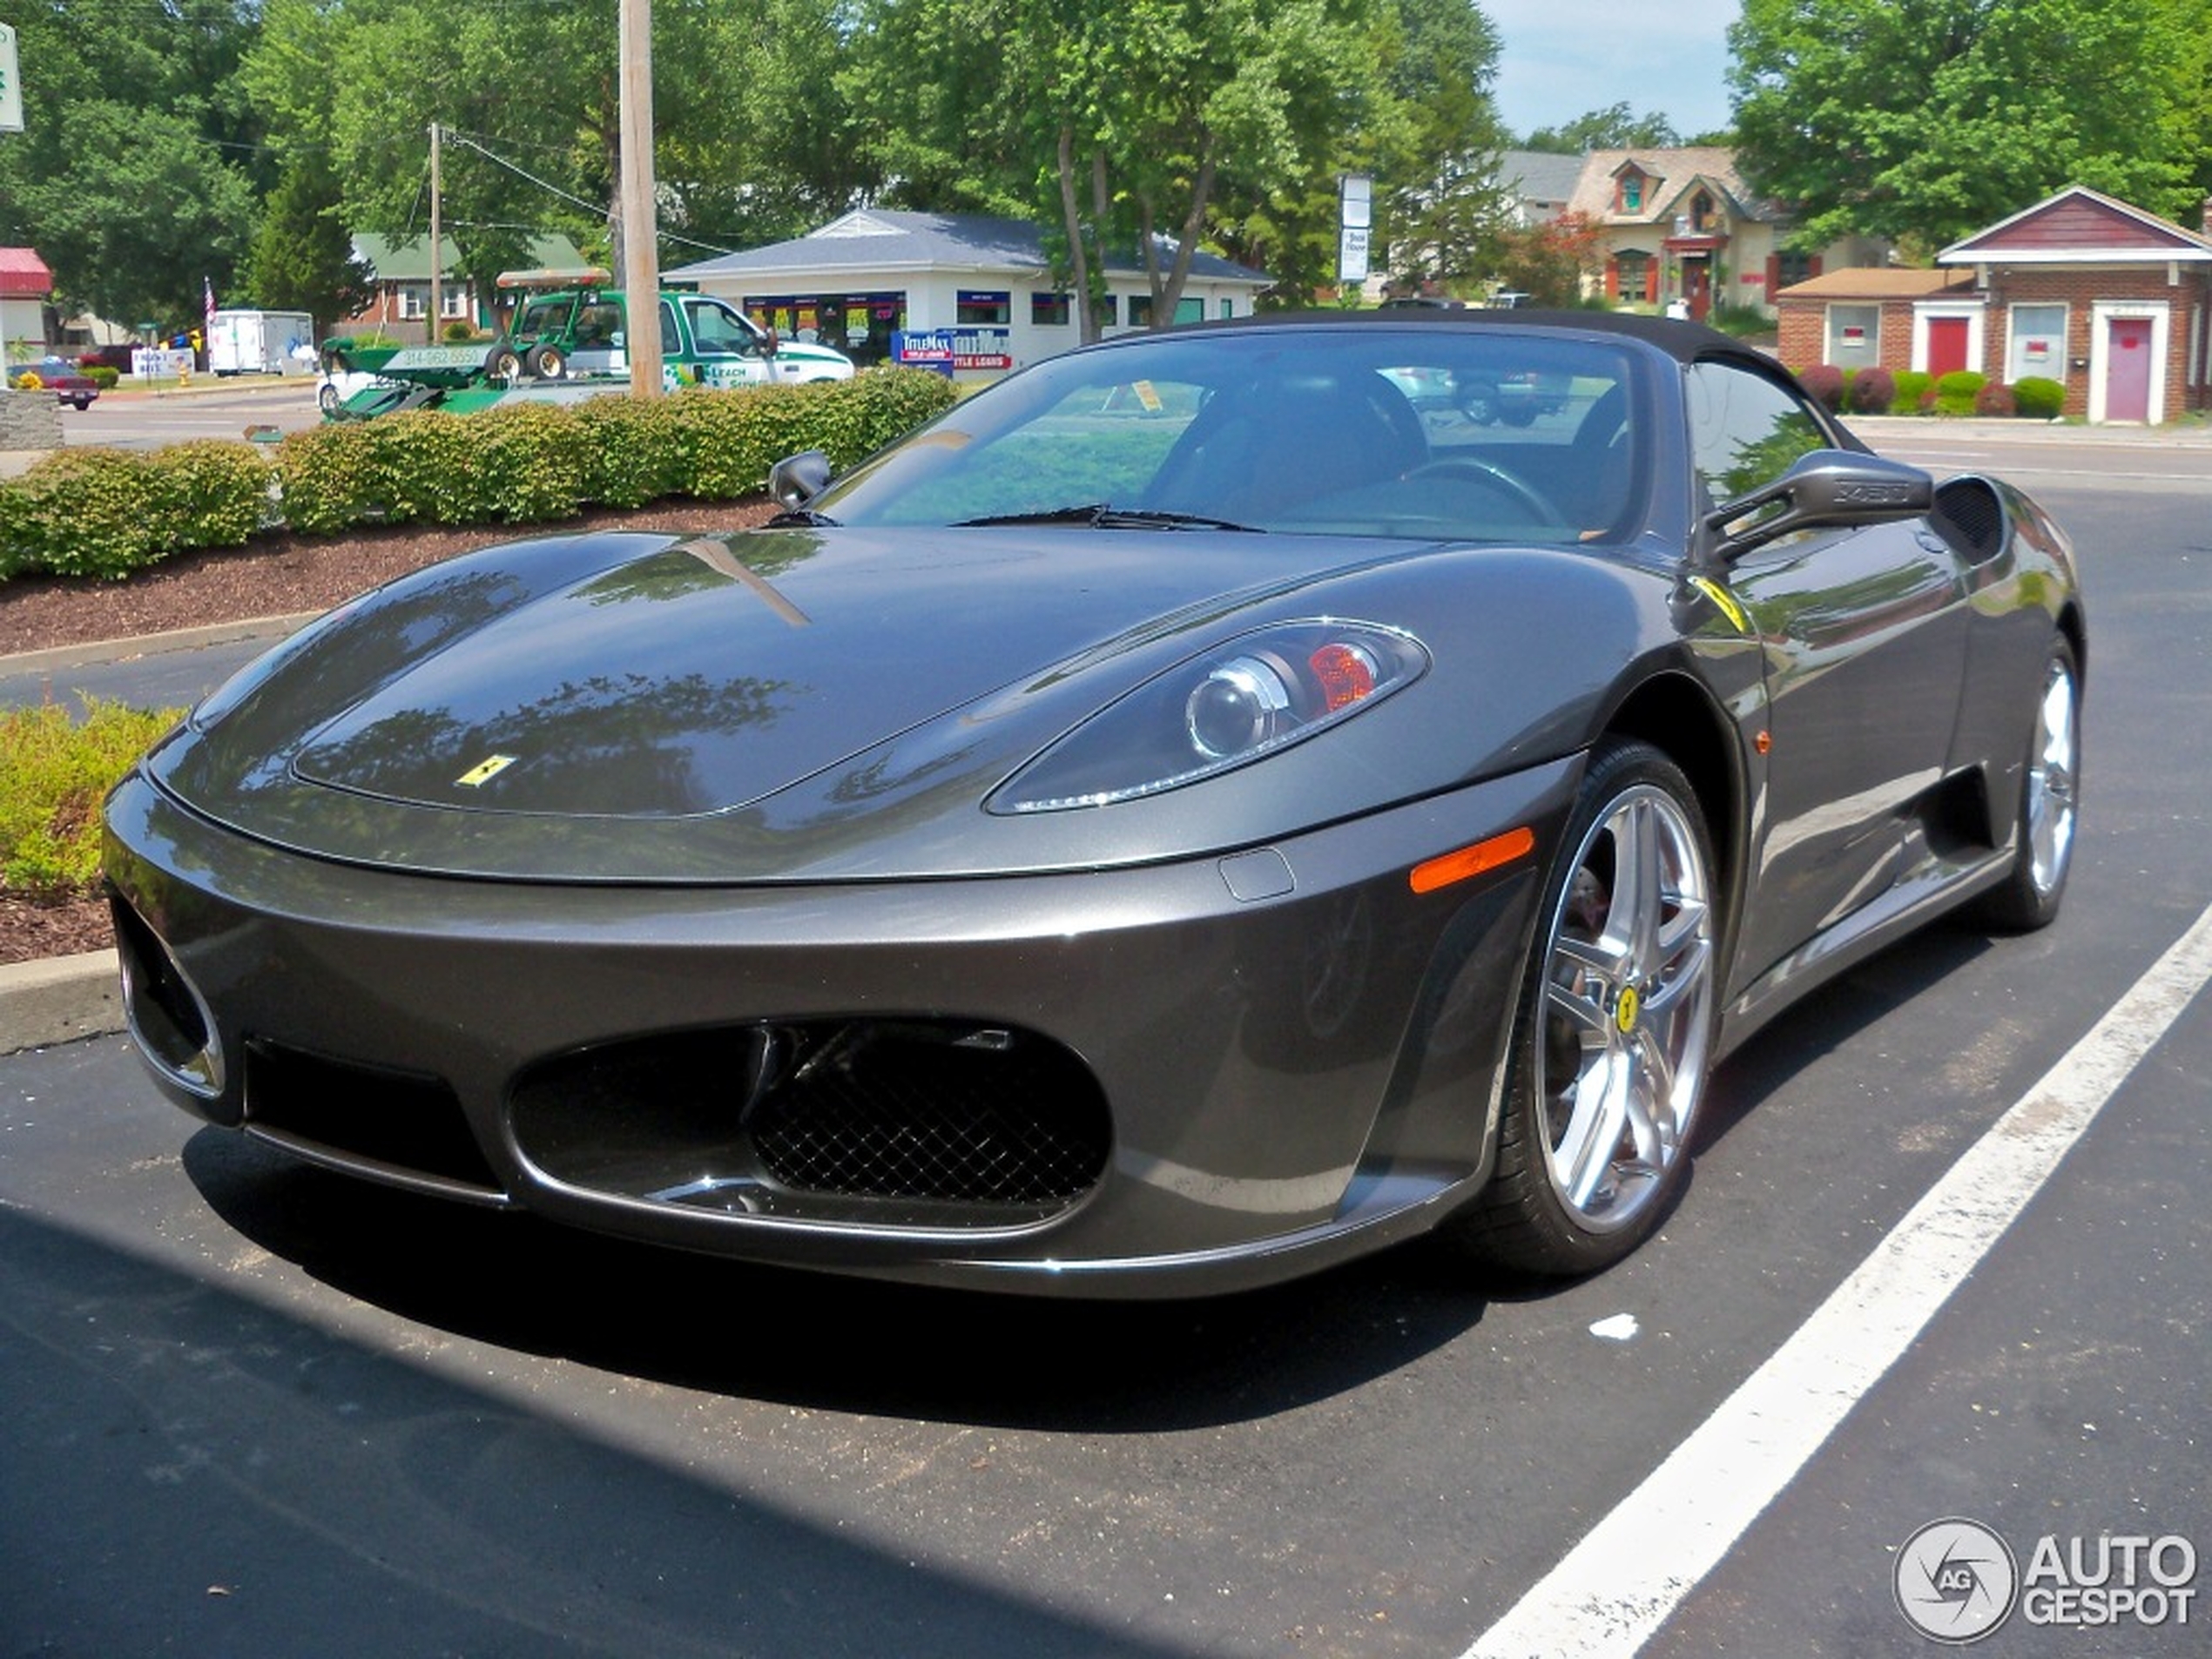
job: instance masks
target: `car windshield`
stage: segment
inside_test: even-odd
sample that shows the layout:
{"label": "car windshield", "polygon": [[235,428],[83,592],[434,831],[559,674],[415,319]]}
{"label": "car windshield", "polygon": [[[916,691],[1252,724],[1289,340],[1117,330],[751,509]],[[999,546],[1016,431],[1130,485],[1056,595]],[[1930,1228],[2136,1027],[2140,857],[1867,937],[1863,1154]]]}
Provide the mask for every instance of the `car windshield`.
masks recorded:
{"label": "car windshield", "polygon": [[1631,416],[1631,353],[1610,342],[1515,328],[1360,327],[1171,333],[1048,361],[980,393],[807,504],[841,524],[980,525],[1051,523],[1116,528],[1238,528],[1271,532],[1521,542],[1591,542],[1629,535],[1642,492],[1644,438]]}

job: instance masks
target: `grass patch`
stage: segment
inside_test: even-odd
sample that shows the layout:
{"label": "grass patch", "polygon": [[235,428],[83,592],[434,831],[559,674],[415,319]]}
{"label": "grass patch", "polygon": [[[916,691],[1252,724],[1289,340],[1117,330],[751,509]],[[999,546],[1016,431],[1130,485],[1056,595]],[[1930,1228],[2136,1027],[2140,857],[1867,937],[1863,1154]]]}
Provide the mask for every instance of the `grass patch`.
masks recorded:
{"label": "grass patch", "polygon": [[114,701],[91,699],[84,719],[73,721],[67,708],[52,703],[0,712],[0,885],[29,898],[56,900],[90,895],[97,888],[101,846],[101,805],[106,795],[150,745],[181,718],[181,710],[141,711]]}

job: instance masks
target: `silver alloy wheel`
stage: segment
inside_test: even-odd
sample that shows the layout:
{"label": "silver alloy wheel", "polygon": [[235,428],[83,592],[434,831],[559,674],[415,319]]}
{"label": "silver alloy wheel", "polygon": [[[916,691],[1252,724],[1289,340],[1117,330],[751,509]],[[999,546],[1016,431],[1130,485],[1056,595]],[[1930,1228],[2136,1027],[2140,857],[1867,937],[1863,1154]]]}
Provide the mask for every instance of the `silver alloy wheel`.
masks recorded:
{"label": "silver alloy wheel", "polygon": [[1547,1164],[1554,1188],[1581,1228],[1615,1232],[1635,1220],[1661,1190],[1665,1174],[1681,1157],[1704,1084],[1711,1034],[1715,960],[1710,881],[1698,836],[1678,801],[1664,789],[1642,783],[1622,792],[1591,826],[1575,854],[1574,870],[1551,919],[1546,954],[1542,1039],[1534,1046],[1535,1087],[1548,1120]]}
{"label": "silver alloy wheel", "polygon": [[2067,870],[2077,819],[2079,748],[2079,705],[2071,664],[2054,655],[2047,670],[2026,784],[2025,819],[2030,857],[2028,877],[2039,897],[2047,897],[2061,885]]}

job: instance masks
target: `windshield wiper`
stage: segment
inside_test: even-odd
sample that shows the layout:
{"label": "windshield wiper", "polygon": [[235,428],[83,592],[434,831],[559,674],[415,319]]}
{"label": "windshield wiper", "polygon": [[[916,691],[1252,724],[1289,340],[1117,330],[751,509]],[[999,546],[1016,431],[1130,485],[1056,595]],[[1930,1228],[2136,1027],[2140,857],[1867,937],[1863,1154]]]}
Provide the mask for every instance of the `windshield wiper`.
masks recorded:
{"label": "windshield wiper", "polygon": [[1182,512],[1119,509],[1103,502],[1032,511],[988,516],[957,522],[952,528],[983,528],[1012,525],[1076,524],[1097,528],[1135,529],[1205,529],[1258,534],[1253,527],[1212,516]]}

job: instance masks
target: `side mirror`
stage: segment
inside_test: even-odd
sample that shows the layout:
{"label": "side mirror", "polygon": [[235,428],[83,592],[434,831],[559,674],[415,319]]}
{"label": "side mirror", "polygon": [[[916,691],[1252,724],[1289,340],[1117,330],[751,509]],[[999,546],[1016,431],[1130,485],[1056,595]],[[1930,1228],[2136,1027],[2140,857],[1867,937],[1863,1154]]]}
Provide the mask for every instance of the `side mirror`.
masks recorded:
{"label": "side mirror", "polygon": [[832,477],[832,466],[823,451],[811,449],[781,459],[772,464],[767,481],[770,496],[788,510],[799,510],[824,489]]}
{"label": "side mirror", "polygon": [[1723,556],[1734,557],[1798,530],[1817,527],[1843,528],[1895,522],[1927,514],[1933,505],[1933,477],[1921,469],[1883,457],[1851,451],[1822,449],[1801,455],[1779,479],[1707,514],[1705,523]]}

